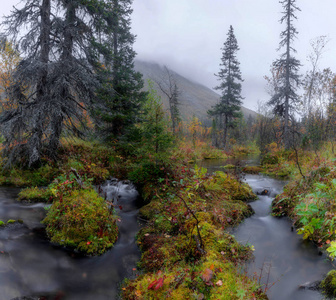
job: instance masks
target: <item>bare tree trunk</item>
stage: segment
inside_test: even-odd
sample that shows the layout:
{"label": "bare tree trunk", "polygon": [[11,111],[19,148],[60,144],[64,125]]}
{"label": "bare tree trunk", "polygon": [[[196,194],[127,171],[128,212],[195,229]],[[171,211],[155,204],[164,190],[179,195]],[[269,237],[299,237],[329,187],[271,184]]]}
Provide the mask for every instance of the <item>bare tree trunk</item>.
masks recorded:
{"label": "bare tree trunk", "polygon": [[[45,101],[45,97],[48,96],[47,86],[48,68],[50,48],[50,38],[51,22],[50,18],[51,14],[51,5],[50,0],[43,0],[42,4],[40,8],[41,21],[40,26],[41,29],[40,34],[40,41],[41,49],[39,61],[40,61],[41,65],[39,80],[36,86],[36,102],[38,106]],[[40,159],[42,145],[43,129],[43,123],[41,120],[41,109],[38,114],[35,118],[33,127],[32,132],[32,137],[30,141],[30,152],[31,150],[29,165],[39,163]]]}

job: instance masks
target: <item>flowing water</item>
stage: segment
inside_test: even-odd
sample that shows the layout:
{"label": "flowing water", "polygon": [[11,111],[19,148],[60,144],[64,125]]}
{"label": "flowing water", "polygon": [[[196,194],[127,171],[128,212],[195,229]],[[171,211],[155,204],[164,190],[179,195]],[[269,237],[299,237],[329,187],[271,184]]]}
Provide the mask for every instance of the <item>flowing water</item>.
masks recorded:
{"label": "flowing water", "polygon": [[85,257],[68,252],[61,248],[49,243],[45,236],[44,229],[40,222],[45,216],[45,204],[26,204],[15,201],[19,189],[0,188],[0,220],[21,219],[25,222],[21,224],[16,223],[0,230],[0,300],[9,300],[14,298],[29,297],[23,299],[37,299],[42,296],[46,299],[83,300],[110,300],[116,299],[121,281],[126,277],[131,277],[136,264],[140,257],[140,253],[135,243],[135,234],[139,231],[140,227],[137,217],[140,201],[138,193],[131,184],[110,180],[102,189],[106,193],[107,199],[114,200],[120,220],[118,224],[120,234],[117,242],[114,247],[103,255],[98,257]]}
{"label": "flowing water", "polygon": [[[254,254],[255,259],[247,265],[247,271],[250,275],[259,279],[264,286],[268,288],[267,294],[270,300],[310,300],[323,299],[321,293],[315,290],[306,288],[300,288],[301,285],[307,286],[314,286],[314,282],[321,280],[333,267],[325,255],[320,255],[318,248],[310,242],[304,241],[301,236],[292,230],[291,221],[287,218],[277,218],[270,215],[271,211],[271,202],[277,194],[281,193],[286,182],[261,175],[246,175],[245,180],[252,188],[255,193],[259,193],[266,189],[269,193],[266,195],[259,195],[258,200],[250,203],[255,213],[232,231],[237,240],[243,243],[248,243],[253,245],[255,249]],[[207,168],[211,172],[222,169],[220,167],[229,163],[222,161],[209,161],[202,165]],[[241,164],[255,165],[258,161],[254,159],[240,161]]]}
{"label": "flowing water", "polygon": [[[5,228],[0,228],[0,300],[8,300],[25,296],[30,297],[20,299],[37,299],[42,295],[43,299],[88,300],[110,300],[117,299],[118,287],[123,278],[132,276],[132,270],[141,256],[135,242],[135,235],[140,227],[137,217],[140,201],[137,192],[131,184],[110,180],[103,188],[108,199],[114,199],[120,218],[119,226],[120,236],[114,247],[102,256],[96,257],[81,257],[49,243],[45,236],[44,229],[40,222],[45,215],[45,204],[26,204],[15,201],[19,189],[0,188],[0,220],[22,219],[24,224],[13,224]],[[320,255],[316,246],[303,240],[295,231],[291,231],[291,222],[286,218],[275,218],[270,215],[270,206],[275,195],[281,192],[286,182],[259,175],[247,175],[245,179],[255,192],[267,189],[270,193],[259,197],[257,201],[250,203],[256,213],[234,229],[233,233],[240,242],[253,244],[255,259],[247,265],[247,271],[252,276],[260,277],[260,282],[269,288],[267,294],[271,300],[308,300],[323,299],[322,295],[317,291],[306,289],[300,289],[299,285],[319,281],[333,267],[324,255]],[[209,161],[202,163],[210,172],[221,170],[221,166],[228,164],[227,161]],[[244,160],[242,164],[257,165],[257,159]]]}

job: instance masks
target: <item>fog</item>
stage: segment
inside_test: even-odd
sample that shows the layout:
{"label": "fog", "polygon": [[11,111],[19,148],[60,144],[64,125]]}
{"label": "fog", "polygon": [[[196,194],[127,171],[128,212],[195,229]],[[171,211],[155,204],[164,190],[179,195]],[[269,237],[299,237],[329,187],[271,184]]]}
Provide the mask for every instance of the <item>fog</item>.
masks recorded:
{"label": "fog", "polygon": [[[281,16],[282,6],[277,0],[139,0],[133,0],[132,31],[137,37],[134,47],[138,54],[137,59],[153,61],[167,66],[190,79],[201,83],[211,88],[217,86],[217,80],[213,73],[218,73],[221,55],[221,49],[225,40],[230,24],[234,27],[235,34],[240,48],[238,55],[244,80],[243,86],[244,106],[255,110],[257,100],[266,100],[270,97],[266,94],[264,76],[269,74],[269,70],[272,63],[281,54],[277,51],[280,31],[285,27],[278,23]],[[310,52],[310,40],[325,34],[330,40],[320,64],[321,68],[329,67],[336,72],[336,35],[335,0],[297,0],[297,4],[302,10],[296,14],[298,18],[295,22],[299,34],[294,46],[297,50],[296,56],[302,63],[301,73],[304,74],[309,67],[306,57]],[[2,14],[8,14],[12,6],[21,1],[15,0],[2,0]]]}

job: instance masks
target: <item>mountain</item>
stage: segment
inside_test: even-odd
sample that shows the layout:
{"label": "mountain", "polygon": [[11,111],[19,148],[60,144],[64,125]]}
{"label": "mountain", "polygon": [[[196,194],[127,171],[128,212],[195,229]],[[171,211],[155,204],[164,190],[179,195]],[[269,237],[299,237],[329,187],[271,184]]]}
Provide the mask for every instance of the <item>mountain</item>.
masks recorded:
{"label": "mountain", "polygon": [[[183,119],[188,120],[194,115],[204,124],[209,126],[211,125],[211,121],[207,114],[208,110],[219,101],[220,95],[202,84],[192,81],[169,69],[169,71],[172,75],[179,89],[180,93],[179,99],[180,103],[180,112]],[[145,90],[148,90],[148,79],[154,82],[154,86],[161,98],[164,106],[167,110],[169,106],[168,99],[160,89],[156,82],[161,82],[167,85],[168,79],[167,73],[164,67],[154,62],[150,62],[137,60],[135,62],[135,70],[143,74],[143,78],[145,83]],[[242,106],[241,109],[245,118],[253,117],[254,119],[257,115],[257,113],[249,109]]]}

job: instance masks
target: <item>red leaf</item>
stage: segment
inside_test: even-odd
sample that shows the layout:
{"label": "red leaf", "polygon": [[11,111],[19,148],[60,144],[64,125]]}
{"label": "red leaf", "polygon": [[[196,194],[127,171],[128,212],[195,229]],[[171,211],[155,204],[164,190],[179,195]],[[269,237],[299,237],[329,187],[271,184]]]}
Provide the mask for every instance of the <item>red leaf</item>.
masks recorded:
{"label": "red leaf", "polygon": [[157,284],[158,280],[154,280],[148,287],[148,290],[153,289],[155,288],[153,287]]}
{"label": "red leaf", "polygon": [[160,289],[163,285],[165,277],[164,275],[163,277],[153,281],[148,287],[148,290],[156,290]]}
{"label": "red leaf", "polygon": [[163,278],[159,278],[157,284],[154,289],[155,290],[157,290],[163,286],[164,280],[165,277],[161,277]]}
{"label": "red leaf", "polygon": [[207,270],[206,268],[201,276],[203,280],[203,281],[207,283],[208,282],[212,279],[213,275],[213,271],[211,269],[207,268]]}

